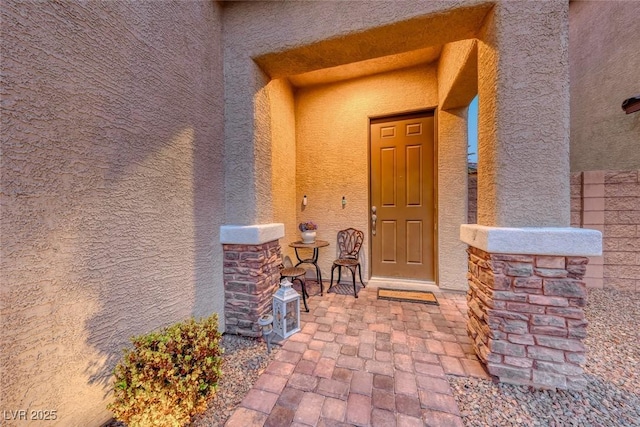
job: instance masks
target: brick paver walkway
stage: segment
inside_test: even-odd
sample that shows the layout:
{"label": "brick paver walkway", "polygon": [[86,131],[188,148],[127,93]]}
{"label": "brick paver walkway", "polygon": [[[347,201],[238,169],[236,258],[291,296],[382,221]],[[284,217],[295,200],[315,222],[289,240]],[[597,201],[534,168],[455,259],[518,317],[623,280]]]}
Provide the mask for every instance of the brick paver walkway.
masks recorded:
{"label": "brick paver walkway", "polygon": [[227,422],[227,427],[268,426],[463,426],[459,411],[445,375],[488,377],[472,350],[466,330],[466,298],[464,294],[436,292],[440,306],[391,301],[377,300],[376,288],[364,288],[359,293],[359,298],[335,293],[312,296],[309,301],[310,313],[301,312],[302,330],[285,341],[276,356]]}

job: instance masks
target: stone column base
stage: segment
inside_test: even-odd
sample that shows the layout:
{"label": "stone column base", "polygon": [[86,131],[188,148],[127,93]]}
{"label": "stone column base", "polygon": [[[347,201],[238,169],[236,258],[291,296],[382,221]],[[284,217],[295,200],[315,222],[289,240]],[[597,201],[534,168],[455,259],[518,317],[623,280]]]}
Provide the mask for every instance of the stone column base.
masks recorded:
{"label": "stone column base", "polygon": [[469,288],[467,296],[469,321],[467,329],[477,355],[486,366],[489,373],[504,382],[552,388],[581,389],[586,385],[582,365],[585,360],[585,347],[581,341],[586,335],[587,322],[583,310],[586,300],[586,288],[581,279],[585,272],[587,257],[563,257],[493,254],[471,247],[469,251]]}
{"label": "stone column base", "polygon": [[261,331],[257,321],[263,315],[272,312],[272,298],[279,285],[281,256],[281,251],[278,239],[284,236],[284,226],[280,224],[263,224],[248,226],[221,226],[221,241],[223,245],[224,263],[223,267],[225,296],[225,332],[229,333],[255,337],[261,336]]}
{"label": "stone column base", "polygon": [[[586,304],[586,284],[582,281],[589,258],[575,254],[590,255],[601,250],[600,232],[589,230],[584,232],[571,229],[547,230],[547,240],[540,229],[504,229],[467,225],[461,231],[462,240],[470,244],[467,300],[469,320],[467,330],[477,355],[486,366],[489,373],[503,382],[533,386],[539,388],[582,389],[587,385],[583,373],[586,350],[582,340],[586,335],[587,323],[583,308]],[[563,249],[548,243],[561,240],[562,235],[566,240]],[[501,247],[521,248],[522,252],[504,252]],[[507,239],[509,234],[519,236],[521,240]],[[568,255],[554,255],[553,250],[572,254]],[[571,247],[571,241],[577,244]]]}
{"label": "stone column base", "polygon": [[224,259],[225,318],[226,332],[229,333],[255,337],[261,336],[261,331],[257,321],[262,315],[272,312],[272,297],[279,284],[279,265],[281,261],[280,246],[277,240],[259,245],[223,245]]}

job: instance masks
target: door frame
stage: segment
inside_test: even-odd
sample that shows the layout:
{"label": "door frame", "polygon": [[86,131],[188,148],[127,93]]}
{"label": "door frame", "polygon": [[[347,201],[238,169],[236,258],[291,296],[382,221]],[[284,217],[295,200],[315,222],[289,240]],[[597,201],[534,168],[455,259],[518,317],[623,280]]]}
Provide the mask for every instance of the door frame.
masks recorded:
{"label": "door frame", "polygon": [[[439,213],[438,204],[438,174],[438,106],[433,106],[419,109],[402,111],[398,112],[378,115],[369,115],[367,118],[367,135],[368,139],[367,144],[368,149],[367,154],[367,166],[368,172],[367,176],[368,194],[367,222],[368,226],[367,235],[370,243],[368,246],[368,264],[367,279],[374,277],[372,265],[373,257],[373,248],[371,214],[371,203],[372,199],[371,188],[371,169],[372,165],[371,152],[372,147],[371,132],[371,128],[372,122],[388,120],[399,118],[425,115],[426,114],[433,114],[434,121],[432,178],[433,180],[433,239],[432,243],[433,251],[434,279],[434,283],[437,287],[439,281],[438,248],[437,242],[439,241],[438,232],[438,217]],[[387,279],[382,276],[381,279]]]}

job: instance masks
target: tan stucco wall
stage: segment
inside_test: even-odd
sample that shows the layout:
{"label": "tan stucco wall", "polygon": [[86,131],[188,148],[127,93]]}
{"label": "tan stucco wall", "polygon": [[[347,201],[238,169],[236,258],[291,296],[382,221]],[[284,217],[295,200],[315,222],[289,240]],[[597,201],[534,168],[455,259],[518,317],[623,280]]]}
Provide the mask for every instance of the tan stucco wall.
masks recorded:
{"label": "tan stucco wall", "polygon": [[[43,424],[63,426],[97,426],[111,417],[106,407],[111,371],[129,337],[196,315],[200,316],[223,311],[221,251],[217,232],[223,220],[223,101],[220,12],[215,2],[126,2],[2,2],[1,38],[2,62],[1,265],[1,410],[57,410],[57,421]],[[15,425],[3,419],[2,425]]]}
{"label": "tan stucco wall", "polygon": [[438,110],[438,137],[438,228],[438,285],[444,289],[466,290],[468,286],[466,278],[467,266],[467,245],[459,239],[460,225],[467,222],[467,124],[468,108],[460,108],[451,110]]}
{"label": "tan stucco wall", "polygon": [[[249,223],[278,221],[272,215],[273,198],[271,179],[271,146],[263,136],[270,135],[272,122],[264,110],[264,87],[270,77],[279,78],[401,52],[477,38],[480,108],[479,224],[496,226],[567,226],[569,222],[569,179],[568,132],[569,128],[568,81],[568,4],[562,0],[543,2],[497,2],[494,7],[473,2],[383,2],[372,8],[370,3],[352,2],[306,2],[228,3],[225,7],[225,26],[226,148],[233,158],[243,155],[250,165],[227,165],[227,186],[234,194],[227,197],[227,218]],[[443,51],[455,65],[463,58],[477,55],[468,44],[466,49]],[[465,99],[451,89],[442,99],[451,102],[450,108],[465,108]],[[445,86],[460,88],[464,76],[473,74],[473,67],[464,69]],[[305,192],[304,183],[298,180],[296,203]],[[302,121],[297,117],[297,132]],[[297,106],[298,115],[305,110]]]}
{"label": "tan stucco wall", "polygon": [[[377,75],[340,83],[300,89],[296,95],[296,130],[297,142],[296,159],[297,181],[297,201],[307,194],[308,204],[304,211],[297,205],[299,221],[311,220],[319,224],[318,238],[329,241],[331,246],[321,249],[320,266],[326,277],[331,269],[331,263],[336,255],[336,235],[340,229],[352,227],[365,231],[365,243],[362,250],[366,258],[363,267],[363,277],[367,277],[369,269],[369,165],[369,117],[423,109],[436,106],[437,100],[436,70],[434,66],[421,66],[403,70]],[[299,233],[284,237],[288,241],[299,240]],[[346,197],[347,204],[344,209],[341,204],[342,196]]]}
{"label": "tan stucco wall", "polygon": [[448,43],[443,47],[438,64],[438,81],[439,103],[441,109],[454,109],[468,106],[477,94],[477,83],[478,79],[477,62],[477,41],[473,39]]}
{"label": "tan stucco wall", "polygon": [[633,1],[575,1],[570,3],[569,50],[571,80],[571,172],[597,170],[618,170],[637,169],[640,165],[640,113],[626,114],[621,107],[623,100],[640,94],[640,3]]}
{"label": "tan stucco wall", "polygon": [[275,221],[271,180],[271,144],[267,142],[272,122],[264,107],[266,96],[264,89],[270,77],[277,78],[421,48],[474,37],[491,5],[477,1],[427,2],[377,2],[373,8],[370,2],[321,2],[225,2],[224,24],[225,34],[225,152],[227,156],[225,182],[226,190],[226,216],[236,224],[266,223]]}
{"label": "tan stucco wall", "polygon": [[472,39],[449,43],[443,47],[437,70],[439,103],[437,132],[438,138],[438,284],[441,288],[462,290],[467,288],[466,274],[467,270],[467,245],[459,239],[460,224],[467,223],[467,157],[468,133],[467,129],[468,105],[477,93],[477,41]]}
{"label": "tan stucco wall", "polygon": [[570,222],[569,200],[569,116],[568,41],[568,1],[559,0],[540,2],[508,1],[497,3],[485,20],[478,45],[479,140],[478,145],[478,224],[502,227],[568,226]]}
{"label": "tan stucco wall", "polygon": [[[286,79],[274,79],[267,85],[271,110],[272,172],[273,216],[276,222],[284,224],[287,236],[294,236],[298,233],[297,224],[297,213],[301,207],[302,199],[296,199],[296,146],[295,101],[293,89]],[[283,240],[281,244],[283,254],[291,257],[294,263],[296,262],[292,251],[284,243],[288,240]]]}
{"label": "tan stucco wall", "polygon": [[[315,195],[304,213],[299,209],[302,192],[313,183],[324,209],[335,209],[337,220],[367,229],[367,193],[349,195],[350,187],[325,185],[337,178],[301,183],[302,151],[296,148],[297,193],[276,194],[289,153],[282,155],[292,143],[292,93],[283,82],[267,85],[272,78],[478,37],[480,74],[480,222],[487,225],[569,225],[567,2],[501,2],[487,15],[491,4],[471,0],[443,2],[366,2],[224,2],[224,71],[222,58],[219,2],[118,2],[57,3],[2,2],[2,221],[1,226],[2,306],[2,409],[57,409],[60,425],[96,425],[107,418],[104,398],[111,369],[128,337],[184,318],[223,310],[219,225],[266,223],[282,219],[287,224],[287,241],[297,239],[290,231],[298,220],[311,218]],[[357,132],[348,125],[344,131],[359,137],[367,128],[366,116],[436,105],[438,97],[433,88],[413,95],[405,104],[369,99],[377,110],[360,112]],[[370,88],[390,90],[378,75],[333,86],[339,92]],[[315,111],[328,114],[311,96],[300,94],[296,123]],[[361,163],[367,135],[346,158]],[[429,73],[393,89],[403,91],[423,85]],[[321,226],[320,237],[333,242],[337,225]],[[458,133],[462,110],[448,118]],[[351,172],[335,158],[329,162],[333,170]],[[296,130],[309,143],[317,130]],[[280,200],[293,198],[293,207],[280,211]],[[329,248],[322,255],[328,263],[334,253]],[[316,88],[317,96],[339,99]],[[340,207],[341,195],[347,195],[347,208]],[[361,188],[362,171],[353,179]],[[292,227],[292,208],[299,211]]]}
{"label": "tan stucco wall", "polygon": [[563,0],[541,2],[497,2],[491,10],[489,3],[479,7],[477,2],[382,2],[373,7],[367,2],[304,2],[230,3],[225,5],[225,26],[226,148],[233,158],[244,155],[250,164],[244,166],[231,162],[227,167],[227,216],[247,223],[271,222],[272,195],[268,191],[272,186],[258,184],[269,180],[270,145],[263,141],[271,121],[261,113],[262,89],[270,77],[280,77],[430,46],[478,37],[480,115],[479,132],[479,191],[482,195],[478,215],[480,224],[506,227],[517,226],[565,226],[569,224],[569,176],[568,133],[569,127],[568,44],[568,3]]}

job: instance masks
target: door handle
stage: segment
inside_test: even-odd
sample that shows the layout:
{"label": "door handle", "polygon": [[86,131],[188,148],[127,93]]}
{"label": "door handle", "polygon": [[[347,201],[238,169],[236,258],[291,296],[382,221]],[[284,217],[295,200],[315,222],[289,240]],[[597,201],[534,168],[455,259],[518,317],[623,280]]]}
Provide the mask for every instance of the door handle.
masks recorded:
{"label": "door handle", "polygon": [[376,236],[376,223],[377,217],[376,213],[377,209],[376,206],[372,206],[371,210],[372,212],[371,218],[372,226],[372,235]]}

